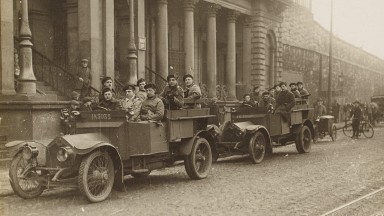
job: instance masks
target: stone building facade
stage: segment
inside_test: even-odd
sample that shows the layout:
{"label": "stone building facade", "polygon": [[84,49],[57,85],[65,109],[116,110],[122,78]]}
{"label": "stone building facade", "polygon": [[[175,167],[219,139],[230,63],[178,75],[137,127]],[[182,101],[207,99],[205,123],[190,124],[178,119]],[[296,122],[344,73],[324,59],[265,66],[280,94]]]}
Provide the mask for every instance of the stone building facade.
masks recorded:
{"label": "stone building facade", "polygon": [[[292,81],[300,80],[305,82],[310,91],[314,93],[315,99],[318,97],[327,97],[328,87],[329,61],[329,48],[330,38],[329,31],[325,29],[313,19],[310,4],[304,4],[301,2],[297,1],[283,13],[284,20],[281,26],[283,44],[292,46],[282,53],[285,57],[282,78],[283,80]],[[380,94],[384,94],[384,60],[381,59],[363,50],[344,41],[340,38],[333,36],[333,54],[332,87],[333,95],[340,103],[351,102],[357,99],[363,102],[370,102],[370,96]],[[295,54],[299,58],[293,58]],[[301,58],[301,61],[296,60]]]}

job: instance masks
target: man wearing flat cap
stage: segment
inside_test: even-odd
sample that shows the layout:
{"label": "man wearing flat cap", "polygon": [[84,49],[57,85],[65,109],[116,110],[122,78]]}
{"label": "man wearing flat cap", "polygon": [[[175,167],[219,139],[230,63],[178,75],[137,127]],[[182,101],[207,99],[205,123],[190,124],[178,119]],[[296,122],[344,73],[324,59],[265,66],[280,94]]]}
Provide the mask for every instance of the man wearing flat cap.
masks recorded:
{"label": "man wearing flat cap", "polygon": [[79,92],[80,94],[80,98],[82,98],[89,95],[90,93],[90,89],[92,77],[91,71],[89,67],[88,66],[88,59],[82,59],[81,62],[81,66],[78,70],[75,77],[76,77],[75,84],[75,90]]}
{"label": "man wearing flat cap", "polygon": [[[117,93],[113,87],[113,79],[111,77],[107,76],[105,77],[101,80],[102,88],[100,92],[105,88],[109,88],[111,91],[112,92],[112,96],[115,98],[117,98]],[[101,93],[99,96],[99,101],[103,100],[104,97]]]}
{"label": "man wearing flat cap", "polygon": [[303,86],[303,84],[300,80],[298,83],[297,81],[297,87],[301,97],[307,99],[310,94],[309,93]]}
{"label": "man wearing flat cap", "polygon": [[297,89],[296,83],[290,83],[289,86],[292,93],[294,94],[295,98],[301,98],[300,93]]}
{"label": "man wearing flat cap", "polygon": [[294,94],[290,91],[288,89],[287,84],[286,82],[282,82],[278,85],[281,87],[281,91],[278,95],[276,101],[276,108],[275,113],[280,113],[285,120],[288,121],[289,121],[290,111],[295,105],[295,98]]}
{"label": "man wearing flat cap", "polygon": [[176,110],[177,110],[183,107],[184,103],[183,95],[184,95],[183,89],[179,86],[176,77],[172,74],[171,74],[167,76],[167,78],[168,84],[160,95],[164,103],[165,109]]}
{"label": "man wearing flat cap", "polygon": [[123,109],[121,107],[120,101],[116,100],[113,96],[112,90],[110,88],[104,87],[102,91],[103,98],[99,103],[98,108],[104,110],[119,110]]}
{"label": "man wearing flat cap", "polygon": [[314,108],[314,114],[313,116],[315,121],[319,119],[320,116],[322,116],[326,115],[327,111],[326,107],[323,105],[323,101],[322,98],[318,98],[316,105]]}
{"label": "man wearing flat cap", "polygon": [[360,122],[363,118],[363,114],[362,110],[360,106],[360,102],[357,100],[353,102],[353,107],[351,111],[351,115],[352,121],[353,134],[352,138],[354,139],[358,139],[359,134],[359,130]]}
{"label": "man wearing flat cap", "polygon": [[[193,76],[189,74],[185,74],[187,75],[184,75],[183,80],[185,84],[184,98],[191,99],[192,99],[195,101],[201,98],[201,91],[199,86],[194,83]],[[199,104],[195,104],[194,106],[191,104],[186,104],[186,108],[201,108],[201,105]]]}

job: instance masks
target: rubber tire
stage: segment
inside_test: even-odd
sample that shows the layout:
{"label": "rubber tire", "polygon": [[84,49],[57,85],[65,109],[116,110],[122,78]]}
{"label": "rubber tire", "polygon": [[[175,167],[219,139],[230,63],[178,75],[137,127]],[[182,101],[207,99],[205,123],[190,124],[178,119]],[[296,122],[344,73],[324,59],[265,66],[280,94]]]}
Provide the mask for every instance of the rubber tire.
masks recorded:
{"label": "rubber tire", "polygon": [[150,175],[151,171],[147,171],[149,172],[141,173],[131,173],[131,177],[132,176],[135,178],[140,178],[138,179],[142,178],[146,178]]}
{"label": "rubber tire", "polygon": [[[187,173],[190,178],[196,180],[203,179],[207,177],[211,169],[213,159],[212,158],[212,152],[209,144],[207,140],[203,138],[196,138],[192,147],[191,153],[187,156],[186,157],[184,161],[185,167]],[[196,154],[202,145],[205,146],[207,151],[208,151],[206,156],[205,157],[204,164],[205,168],[201,171],[196,165],[195,160],[196,162]]]}
{"label": "rubber tire", "polygon": [[[109,195],[113,187],[114,180],[115,176],[114,168],[114,164],[112,160],[110,155],[105,151],[95,151],[84,157],[82,161],[79,170],[78,182],[80,191],[86,199],[93,203],[102,201],[106,199]],[[93,195],[89,189],[87,179],[90,166],[93,161],[93,160],[98,157],[103,157],[107,161],[107,165],[109,174],[108,175],[108,179],[106,184],[106,188],[104,189],[100,195]]]}
{"label": "rubber tire", "polygon": [[347,125],[343,127],[343,132],[345,136],[352,138],[353,134],[353,131],[352,124],[347,124]]}
{"label": "rubber tire", "polygon": [[[367,138],[372,138],[374,134],[374,130],[372,125],[370,123],[366,122],[366,124],[365,122],[363,126],[362,124],[363,130],[363,135]],[[367,126],[369,132],[371,129],[372,133],[373,134],[368,134],[368,131],[366,135],[365,129]]]}
{"label": "rubber tire", "polygon": [[23,160],[24,160],[21,153],[19,153],[13,158],[10,164],[9,174],[10,182],[12,188],[15,193],[22,198],[26,199],[30,199],[35,198],[41,195],[45,189],[45,187],[40,185],[38,185],[36,189],[30,192],[23,190],[20,186],[19,181],[17,177],[17,167],[20,161]]}
{"label": "rubber tire", "polygon": [[311,143],[312,139],[311,136],[311,132],[309,128],[305,125],[303,125],[296,137],[295,144],[296,142],[296,148],[299,153],[309,153],[311,149]]}
{"label": "rubber tire", "polygon": [[[255,133],[250,140],[249,145],[249,155],[251,159],[254,164],[258,164],[262,162],[265,156],[266,152],[266,141],[264,135],[260,132],[259,131]],[[262,139],[260,144],[261,144],[261,152],[259,151],[260,154],[258,156],[257,153],[255,151],[256,140],[259,140],[257,139]]]}
{"label": "rubber tire", "polygon": [[331,134],[330,135],[333,142],[334,140],[334,143],[337,139],[337,130],[336,125],[333,125],[332,128]]}

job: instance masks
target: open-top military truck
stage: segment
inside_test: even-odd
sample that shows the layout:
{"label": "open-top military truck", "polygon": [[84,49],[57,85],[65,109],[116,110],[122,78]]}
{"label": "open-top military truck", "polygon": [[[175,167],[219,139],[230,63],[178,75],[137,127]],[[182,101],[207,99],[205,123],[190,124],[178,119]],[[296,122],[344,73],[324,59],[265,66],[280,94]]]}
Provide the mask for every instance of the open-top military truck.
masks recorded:
{"label": "open-top military truck", "polygon": [[239,106],[230,108],[224,107],[223,113],[225,121],[221,123],[220,127],[213,125],[208,125],[208,130],[215,138],[216,148],[212,149],[214,159],[227,156],[249,154],[253,163],[261,163],[266,154],[272,154],[272,147],[285,145],[295,141],[298,153],[305,153],[310,152],[314,131],[314,126],[312,122],[313,108],[310,108],[306,100],[302,99],[296,99],[296,104],[290,111],[289,119],[285,120],[281,114],[273,114],[264,108],[246,107]]}
{"label": "open-top military truck", "polygon": [[153,170],[173,165],[175,161],[184,160],[186,172],[191,179],[205,179],[211,170],[212,156],[211,148],[214,144],[214,138],[206,131],[209,114],[209,109],[166,110],[164,121],[160,122],[127,122],[125,111],[102,111],[82,112],[76,117],[75,126],[75,134],[59,136],[51,141],[12,141],[6,145],[13,158],[11,162],[9,173],[11,186],[16,194],[23,198],[33,198],[41,195],[44,190],[59,186],[78,187],[83,195],[91,202],[98,202],[106,199],[114,186],[118,189],[124,189],[123,177],[129,174],[135,177],[146,177]]}

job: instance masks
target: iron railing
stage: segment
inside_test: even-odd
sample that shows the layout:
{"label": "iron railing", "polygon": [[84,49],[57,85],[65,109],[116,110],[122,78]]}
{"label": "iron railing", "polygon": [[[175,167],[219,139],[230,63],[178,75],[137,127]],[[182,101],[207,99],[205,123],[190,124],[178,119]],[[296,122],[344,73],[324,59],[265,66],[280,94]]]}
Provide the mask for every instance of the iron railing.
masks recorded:
{"label": "iron railing", "polygon": [[146,66],[145,67],[145,78],[147,81],[147,83],[153,83],[156,85],[158,93],[159,93],[164,89],[167,84],[167,80],[158,73],[150,68]]}
{"label": "iron railing", "polygon": [[[67,71],[61,66],[60,66],[35,49],[32,49],[33,63],[33,70],[35,76],[38,81],[42,81],[46,83],[51,86],[54,90],[65,96],[69,98],[71,97],[71,92],[73,91],[76,78],[75,76]],[[97,103],[100,92],[91,86],[90,95]],[[16,46],[19,42],[18,38],[14,37],[15,42]]]}

